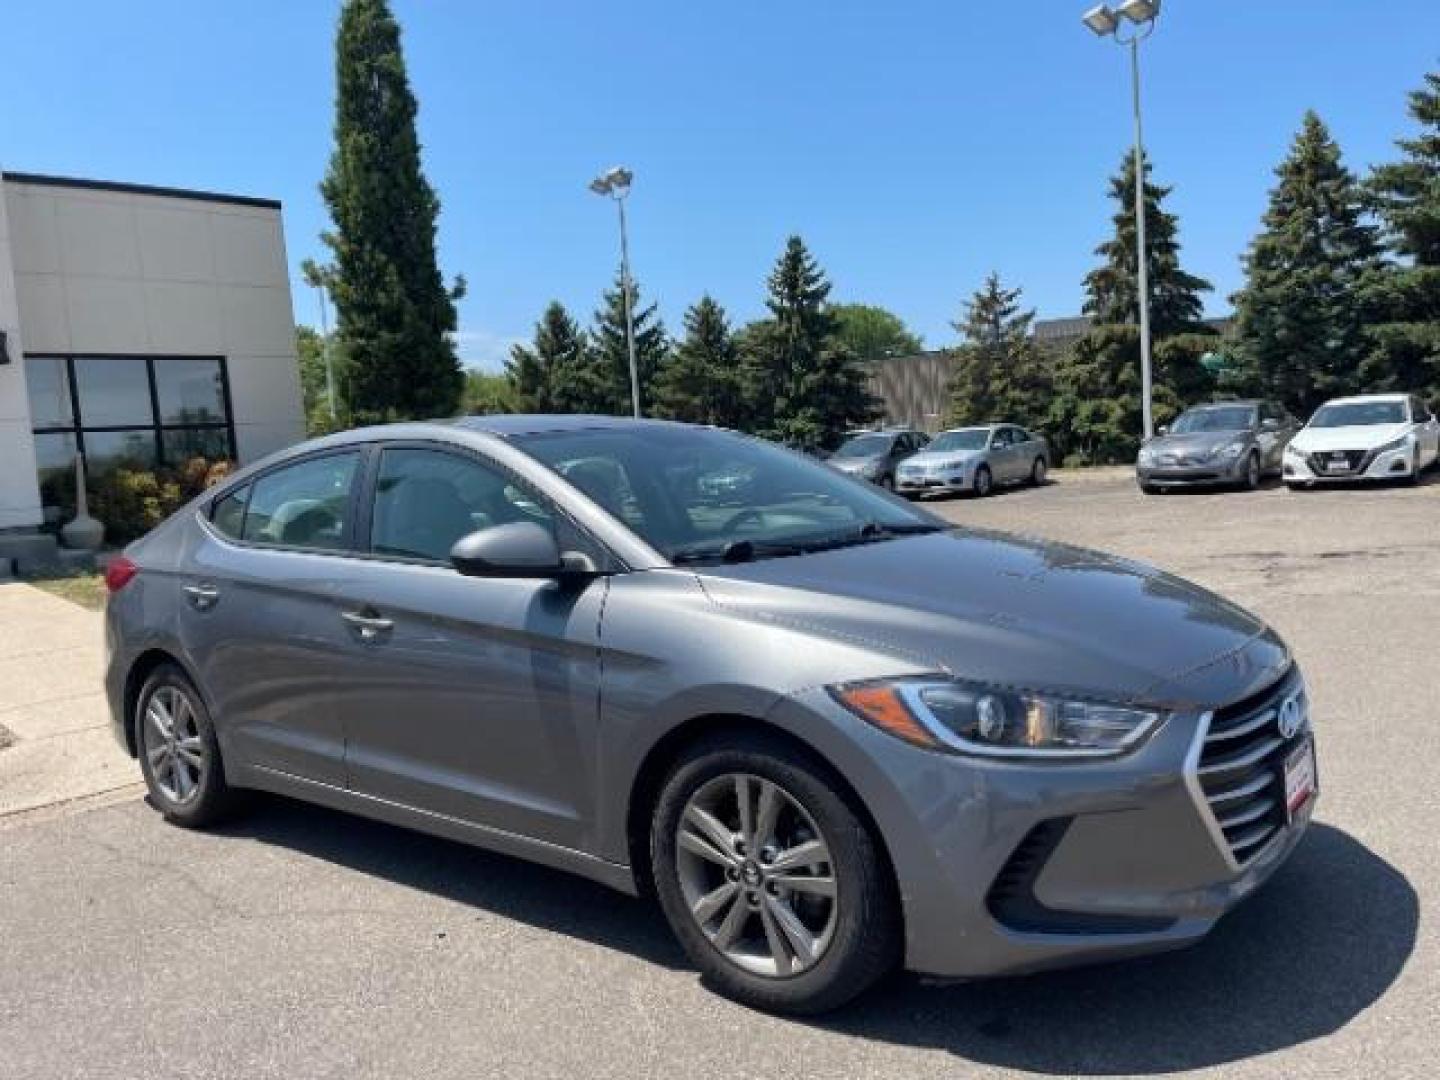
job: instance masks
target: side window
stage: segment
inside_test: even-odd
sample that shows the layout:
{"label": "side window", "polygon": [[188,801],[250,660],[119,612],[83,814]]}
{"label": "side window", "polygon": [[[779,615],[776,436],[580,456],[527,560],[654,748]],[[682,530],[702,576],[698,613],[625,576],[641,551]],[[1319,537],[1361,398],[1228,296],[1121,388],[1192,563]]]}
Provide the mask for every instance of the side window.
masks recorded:
{"label": "side window", "polygon": [[491,526],[529,520],[553,530],[554,517],[539,497],[520,488],[502,471],[463,454],[422,448],[396,447],[383,450],[376,480],[369,548],[379,554],[447,562],[451,548],[465,534]]}
{"label": "side window", "polygon": [[1010,446],[1012,442],[1009,428],[998,428],[993,436],[992,445],[996,448],[1004,449]]}
{"label": "side window", "polygon": [[243,526],[245,512],[250,493],[250,488],[248,484],[218,500],[213,506],[211,516],[212,525],[224,536],[234,539],[240,539]]}
{"label": "side window", "polygon": [[1429,410],[1425,403],[1418,397],[1411,398],[1412,415],[1416,423],[1424,423],[1428,418],[1429,414]]}
{"label": "side window", "polygon": [[351,488],[360,456],[358,452],[346,452],[312,458],[276,470],[254,481],[244,515],[241,536],[245,541],[324,550],[343,550],[351,514]]}

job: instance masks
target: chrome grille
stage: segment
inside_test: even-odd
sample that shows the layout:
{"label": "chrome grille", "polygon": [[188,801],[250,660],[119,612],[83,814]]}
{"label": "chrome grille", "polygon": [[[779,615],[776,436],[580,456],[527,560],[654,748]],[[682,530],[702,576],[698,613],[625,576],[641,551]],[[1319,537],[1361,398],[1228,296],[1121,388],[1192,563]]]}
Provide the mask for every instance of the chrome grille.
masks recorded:
{"label": "chrome grille", "polygon": [[1293,694],[1298,694],[1303,707],[1307,706],[1302,677],[1294,666],[1281,679],[1259,693],[1213,713],[1197,763],[1197,779],[1211,814],[1235,861],[1241,865],[1258,854],[1268,840],[1286,824],[1283,770],[1284,757],[1309,731],[1308,721],[1292,739],[1283,738],[1277,725],[1281,703]]}

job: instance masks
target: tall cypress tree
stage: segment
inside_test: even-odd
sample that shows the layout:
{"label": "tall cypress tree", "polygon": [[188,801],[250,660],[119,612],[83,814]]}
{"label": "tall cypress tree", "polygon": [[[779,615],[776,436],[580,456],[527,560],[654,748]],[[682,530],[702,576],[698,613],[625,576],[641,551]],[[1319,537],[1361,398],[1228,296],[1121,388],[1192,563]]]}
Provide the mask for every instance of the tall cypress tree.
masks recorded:
{"label": "tall cypress tree", "polygon": [[551,301],[536,326],[531,346],[515,345],[506,366],[506,374],[512,388],[516,411],[540,413],[575,411],[568,407],[579,397],[575,388],[575,373],[585,367],[587,344],[584,332],[558,301]]}
{"label": "tall cypress tree", "polygon": [[1354,176],[1342,163],[1340,149],[1317,114],[1309,111],[1287,157],[1275,171],[1279,182],[1271,193],[1261,232],[1255,237],[1245,259],[1246,285],[1235,297],[1240,344],[1238,378],[1252,390],[1284,401],[1303,416],[1329,397],[1363,389],[1360,366],[1367,349],[1367,287],[1373,284],[1380,265],[1376,229],[1366,222],[1363,194]]}
{"label": "tall cypress tree", "polygon": [[836,338],[837,322],[827,300],[832,286],[799,236],[791,236],[768,280],[767,319],[748,328],[743,336],[745,353],[741,369],[746,404],[754,429],[766,436],[810,449],[832,446],[847,428],[874,420],[879,411],[867,383],[866,372],[850,350]]}
{"label": "tall cypress tree", "polygon": [[337,34],[335,149],[321,189],[335,227],[322,236],[335,258],[328,277],[338,316],[337,339],[347,358],[345,399],[355,420],[362,422],[450,415],[458,409],[464,376],[450,337],[456,326],[455,300],[464,292],[463,278],[447,290],[436,262],[435,235],[439,201],[422,174],[415,120],[417,106],[408,82],[397,25],[385,0],[345,0]]}
{"label": "tall cypress tree", "polygon": [[1032,427],[1042,427],[1048,415],[1053,380],[1048,360],[1031,333],[1035,313],[1020,306],[1021,288],[1005,289],[997,273],[992,273],[966,303],[963,320],[951,324],[964,340],[954,357],[954,372],[950,385],[950,419],[953,424],[976,424],[1001,419]]}
{"label": "tall cypress tree", "polygon": [[[614,288],[604,292],[601,306],[595,313],[591,335],[592,359],[597,369],[593,377],[606,388],[586,411],[627,416],[633,411],[626,332],[623,285],[617,277]],[[639,285],[632,280],[631,284],[636,360],[642,412],[647,412],[653,389],[654,378],[669,353],[670,342],[656,304],[641,308]]]}
{"label": "tall cypress tree", "polygon": [[1433,404],[1440,400],[1440,73],[1426,74],[1424,87],[1411,93],[1408,112],[1421,129],[1415,138],[1398,140],[1401,160],[1375,168],[1368,187],[1384,225],[1385,237],[1402,262],[1380,278],[1376,294],[1379,323],[1370,329],[1374,348],[1363,370],[1367,387],[1419,392]]}
{"label": "tall cypress tree", "polygon": [[671,419],[739,428],[745,420],[740,394],[737,345],[724,310],[718,302],[706,294],[684,314],[685,336],[656,377],[654,386],[655,410],[658,415]]}

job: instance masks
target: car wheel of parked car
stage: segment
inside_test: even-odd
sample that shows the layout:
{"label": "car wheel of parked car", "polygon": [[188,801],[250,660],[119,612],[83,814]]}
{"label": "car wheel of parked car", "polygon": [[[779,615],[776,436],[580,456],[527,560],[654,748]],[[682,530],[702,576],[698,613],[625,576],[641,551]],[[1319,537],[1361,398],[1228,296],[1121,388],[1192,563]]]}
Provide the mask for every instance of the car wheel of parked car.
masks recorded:
{"label": "car wheel of parked car", "polygon": [[215,731],[202,697],[182,670],[173,664],[163,664],[152,673],[143,686],[136,703],[137,746],[142,773],[152,801],[169,822],[186,827],[197,828],[215,823],[234,807],[236,796],[226,783]]}
{"label": "car wheel of parked car", "polygon": [[1244,490],[1253,491],[1259,488],[1262,480],[1262,470],[1258,454],[1253,452],[1248,456],[1245,473],[1242,482]]}
{"label": "car wheel of parked car", "polygon": [[1048,471],[1048,466],[1046,460],[1043,456],[1039,456],[1035,460],[1032,466],[1030,477],[1030,482],[1032,486],[1040,486],[1044,484],[1046,480]]}
{"label": "car wheel of parked car", "polygon": [[719,991],[753,1007],[797,1015],[830,1010],[859,994],[894,967],[900,959],[899,919],[894,887],[885,860],[869,830],[843,797],[827,770],[787,744],[752,736],[739,739],[710,739],[692,748],[673,769],[663,788],[652,820],[651,855],[656,891],[668,921],[693,962]]}
{"label": "car wheel of parked car", "polygon": [[989,495],[993,486],[993,479],[989,466],[981,465],[975,470],[973,485],[974,492],[977,497],[984,497]]}

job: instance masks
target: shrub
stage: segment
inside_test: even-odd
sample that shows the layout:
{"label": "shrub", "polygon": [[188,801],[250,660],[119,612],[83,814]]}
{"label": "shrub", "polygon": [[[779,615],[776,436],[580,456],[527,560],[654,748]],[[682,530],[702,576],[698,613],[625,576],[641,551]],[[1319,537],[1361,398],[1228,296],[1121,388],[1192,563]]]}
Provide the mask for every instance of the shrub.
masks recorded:
{"label": "shrub", "polygon": [[[122,465],[87,478],[90,513],[105,525],[107,543],[118,546],[126,544],[152,529],[181,507],[228,476],[234,467],[232,462],[194,457],[175,467],[152,470]],[[45,502],[65,508],[65,521],[73,514],[75,505],[73,473],[56,471],[48,477],[44,486]]]}

